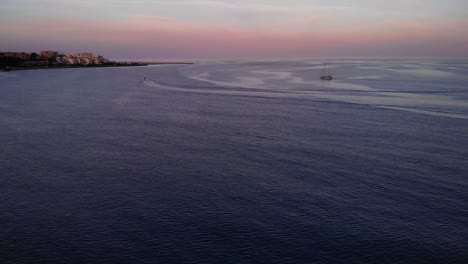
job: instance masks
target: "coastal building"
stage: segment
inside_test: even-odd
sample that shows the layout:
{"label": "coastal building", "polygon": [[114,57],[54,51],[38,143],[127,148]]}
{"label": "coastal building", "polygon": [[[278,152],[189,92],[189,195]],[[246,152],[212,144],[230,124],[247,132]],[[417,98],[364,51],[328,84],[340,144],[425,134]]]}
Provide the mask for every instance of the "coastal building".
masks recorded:
{"label": "coastal building", "polygon": [[99,58],[95,54],[91,53],[78,53],[73,56],[78,60],[79,60],[79,64],[87,65],[92,64],[98,64],[102,63]]}
{"label": "coastal building", "polygon": [[93,53],[88,53],[86,52],[74,54],[62,54],[56,51],[48,50],[44,51],[41,51],[39,55],[35,53],[17,52],[0,52],[0,68],[11,67],[25,67],[48,66],[73,65],[95,65],[108,64],[111,62],[100,55],[98,57]]}
{"label": "coastal building", "polygon": [[41,51],[40,54],[41,59],[45,60],[54,59],[58,57],[59,56],[59,52],[55,51],[47,50],[49,51]]}
{"label": "coastal building", "polygon": [[77,53],[79,54],[69,55],[60,55],[56,58],[56,62],[59,64],[68,65],[82,65],[101,64],[106,63],[109,61],[101,56],[97,56],[92,53]]}

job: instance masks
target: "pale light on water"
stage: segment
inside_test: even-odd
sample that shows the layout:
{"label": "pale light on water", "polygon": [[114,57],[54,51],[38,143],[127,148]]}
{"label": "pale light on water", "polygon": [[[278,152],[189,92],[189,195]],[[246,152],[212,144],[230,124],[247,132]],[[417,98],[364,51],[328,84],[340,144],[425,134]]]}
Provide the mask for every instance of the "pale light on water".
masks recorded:
{"label": "pale light on water", "polygon": [[[414,60],[409,63],[403,60],[380,60],[354,61],[340,60],[329,66],[335,78],[332,82],[324,82],[317,79],[323,66],[305,67],[303,62],[266,63],[262,62],[254,63],[247,62],[197,65],[184,69],[187,77],[215,85],[210,92],[218,94],[222,93],[233,94],[238,93],[255,96],[268,93],[269,96],[282,97],[277,93],[283,93],[285,98],[299,97],[303,98],[310,97],[342,101],[410,111],[425,114],[449,116],[456,118],[468,118],[468,104],[466,98],[468,77],[458,72],[468,72],[468,68],[460,63],[452,65],[448,62],[420,60]],[[248,92],[231,90],[226,92],[225,87],[233,87],[254,89]],[[179,89],[175,83],[163,85],[170,89]],[[205,90],[192,87],[191,92],[207,93]],[[307,63],[320,64],[320,61],[311,62]],[[441,109],[435,111],[430,109]]]}

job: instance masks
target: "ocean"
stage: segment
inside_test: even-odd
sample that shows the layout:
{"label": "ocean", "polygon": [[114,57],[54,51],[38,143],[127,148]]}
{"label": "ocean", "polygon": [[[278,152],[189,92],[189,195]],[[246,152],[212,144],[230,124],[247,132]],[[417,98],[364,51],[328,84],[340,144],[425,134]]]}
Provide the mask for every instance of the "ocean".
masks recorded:
{"label": "ocean", "polygon": [[193,65],[170,65],[142,67],[35,70],[0,73],[0,263],[468,263],[468,60],[438,59],[327,59],[334,81],[321,81],[322,59],[296,60],[198,62]]}

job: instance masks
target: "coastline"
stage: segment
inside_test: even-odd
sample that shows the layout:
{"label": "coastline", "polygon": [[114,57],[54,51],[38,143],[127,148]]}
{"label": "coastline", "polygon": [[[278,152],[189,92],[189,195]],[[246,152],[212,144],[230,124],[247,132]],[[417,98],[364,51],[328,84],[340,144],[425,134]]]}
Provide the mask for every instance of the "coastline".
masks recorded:
{"label": "coastline", "polygon": [[49,66],[42,66],[20,67],[12,67],[0,68],[0,71],[5,72],[25,70],[35,70],[40,69],[44,70],[49,69],[58,69],[81,68],[97,68],[120,67],[138,67],[154,65],[191,65],[195,63],[191,62],[121,62],[123,63],[107,64],[85,65],[71,65]]}

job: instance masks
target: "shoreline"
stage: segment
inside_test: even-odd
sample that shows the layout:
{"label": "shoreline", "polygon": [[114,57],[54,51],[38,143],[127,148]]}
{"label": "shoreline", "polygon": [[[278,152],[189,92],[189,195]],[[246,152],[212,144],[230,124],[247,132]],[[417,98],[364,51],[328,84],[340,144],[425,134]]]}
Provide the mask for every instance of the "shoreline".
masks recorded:
{"label": "shoreline", "polygon": [[195,64],[192,62],[122,62],[124,63],[108,64],[86,65],[71,65],[49,66],[43,66],[21,67],[12,67],[0,68],[0,71],[5,72],[15,71],[28,70],[35,70],[39,69],[43,70],[50,69],[59,69],[82,68],[98,68],[121,67],[140,67],[154,65],[190,65]]}

